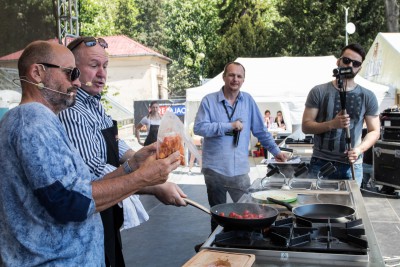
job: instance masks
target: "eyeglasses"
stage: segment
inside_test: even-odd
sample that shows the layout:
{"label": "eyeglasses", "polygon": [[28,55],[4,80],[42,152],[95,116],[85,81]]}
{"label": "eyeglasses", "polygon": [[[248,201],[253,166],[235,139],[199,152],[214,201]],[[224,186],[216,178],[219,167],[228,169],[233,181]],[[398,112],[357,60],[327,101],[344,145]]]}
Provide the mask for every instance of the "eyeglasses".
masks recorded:
{"label": "eyeglasses", "polygon": [[87,37],[79,37],[71,42],[68,46],[69,50],[71,51],[75,49],[77,47],[83,42],[88,47],[92,47],[96,45],[97,43],[102,47],[105,49],[106,48],[108,48],[108,44],[107,43],[103,38]]}
{"label": "eyeglasses", "polygon": [[80,70],[77,68],[76,67],[71,69],[72,68],[67,68],[60,66],[48,63],[36,63],[42,65],[46,67],[53,68],[59,68],[63,70],[69,77],[71,81],[74,81],[80,77]]}
{"label": "eyeglasses", "polygon": [[357,68],[361,66],[362,64],[362,62],[355,60],[353,60],[347,57],[342,57],[339,59],[342,59],[343,63],[347,65],[349,65],[351,62],[353,65],[353,67]]}

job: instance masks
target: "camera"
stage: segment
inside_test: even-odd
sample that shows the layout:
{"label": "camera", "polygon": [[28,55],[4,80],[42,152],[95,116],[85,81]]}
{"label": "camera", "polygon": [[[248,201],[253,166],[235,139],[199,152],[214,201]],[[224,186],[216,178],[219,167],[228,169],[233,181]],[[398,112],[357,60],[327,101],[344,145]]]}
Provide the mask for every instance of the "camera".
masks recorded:
{"label": "camera", "polygon": [[333,77],[339,78],[353,78],[354,76],[354,74],[351,67],[340,67],[333,69]]}
{"label": "camera", "polygon": [[228,136],[233,136],[233,143],[236,148],[238,146],[238,144],[240,137],[240,131],[236,130],[232,130],[234,131],[226,132],[225,135]]}

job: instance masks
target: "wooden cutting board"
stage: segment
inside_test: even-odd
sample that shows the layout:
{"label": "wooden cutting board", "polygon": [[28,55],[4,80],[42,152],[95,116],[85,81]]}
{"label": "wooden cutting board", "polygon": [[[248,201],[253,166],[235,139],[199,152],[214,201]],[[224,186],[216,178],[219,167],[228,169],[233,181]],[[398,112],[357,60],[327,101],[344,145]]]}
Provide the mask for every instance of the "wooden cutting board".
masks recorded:
{"label": "wooden cutting board", "polygon": [[248,267],[252,266],[255,260],[255,254],[248,254],[225,252],[209,250],[203,250],[198,253],[181,267]]}

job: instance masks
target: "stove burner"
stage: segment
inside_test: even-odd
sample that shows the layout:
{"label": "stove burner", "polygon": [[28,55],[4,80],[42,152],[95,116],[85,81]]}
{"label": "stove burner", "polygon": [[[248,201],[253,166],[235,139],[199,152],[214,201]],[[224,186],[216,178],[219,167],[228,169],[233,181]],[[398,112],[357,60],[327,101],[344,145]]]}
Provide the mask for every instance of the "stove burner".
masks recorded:
{"label": "stove burner", "polygon": [[296,218],[296,222],[291,218],[279,219],[268,228],[258,231],[227,229],[215,236],[214,245],[218,247],[239,248],[271,250],[280,250],[304,252],[309,252],[363,255],[367,255],[368,249],[368,243],[364,236],[365,234],[361,219],[351,221],[344,223],[319,223],[305,222],[306,225],[300,224]]}
{"label": "stove burner", "polygon": [[326,244],[331,243],[338,243],[339,241],[338,239],[334,237],[324,236],[319,236],[321,237],[317,237],[315,240],[318,242]]}

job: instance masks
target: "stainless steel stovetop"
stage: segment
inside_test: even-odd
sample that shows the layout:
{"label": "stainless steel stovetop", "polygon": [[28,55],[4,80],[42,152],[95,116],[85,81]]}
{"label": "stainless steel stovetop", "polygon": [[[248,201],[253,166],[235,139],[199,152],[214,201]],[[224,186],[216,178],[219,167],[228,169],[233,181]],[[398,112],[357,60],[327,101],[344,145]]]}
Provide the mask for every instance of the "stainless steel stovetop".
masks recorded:
{"label": "stainless steel stovetop", "polygon": [[[225,234],[226,230],[219,226],[206,241],[200,249],[206,249],[244,253],[256,254],[256,263],[252,266],[283,266],[287,267],[296,266],[338,266],[342,265],[349,266],[384,266],[384,263],[370,221],[366,212],[363,200],[358,187],[355,181],[339,181],[339,188],[331,189],[317,189],[316,180],[310,179],[301,179],[301,182],[311,182],[312,186],[308,189],[292,189],[289,191],[297,194],[297,201],[291,204],[294,206],[316,203],[324,203],[337,204],[349,206],[356,210],[356,214],[355,219],[362,219],[362,228],[365,229],[365,234],[361,237],[367,241],[367,248],[353,253],[350,245],[349,251],[337,253],[328,251],[311,249],[312,250],[297,251],[284,246],[281,248],[271,248],[267,246],[259,245],[255,247],[251,246],[238,246],[234,245],[226,246],[221,246],[219,241],[221,233]],[[262,190],[278,190],[283,182],[276,179],[272,181],[270,185],[266,184],[266,188],[260,186],[261,179],[256,179],[251,188],[251,192]],[[243,195],[240,202],[254,202],[251,193]],[[287,208],[272,204],[267,205],[272,205],[280,211],[288,213]],[[340,224],[335,228],[341,228]]]}

